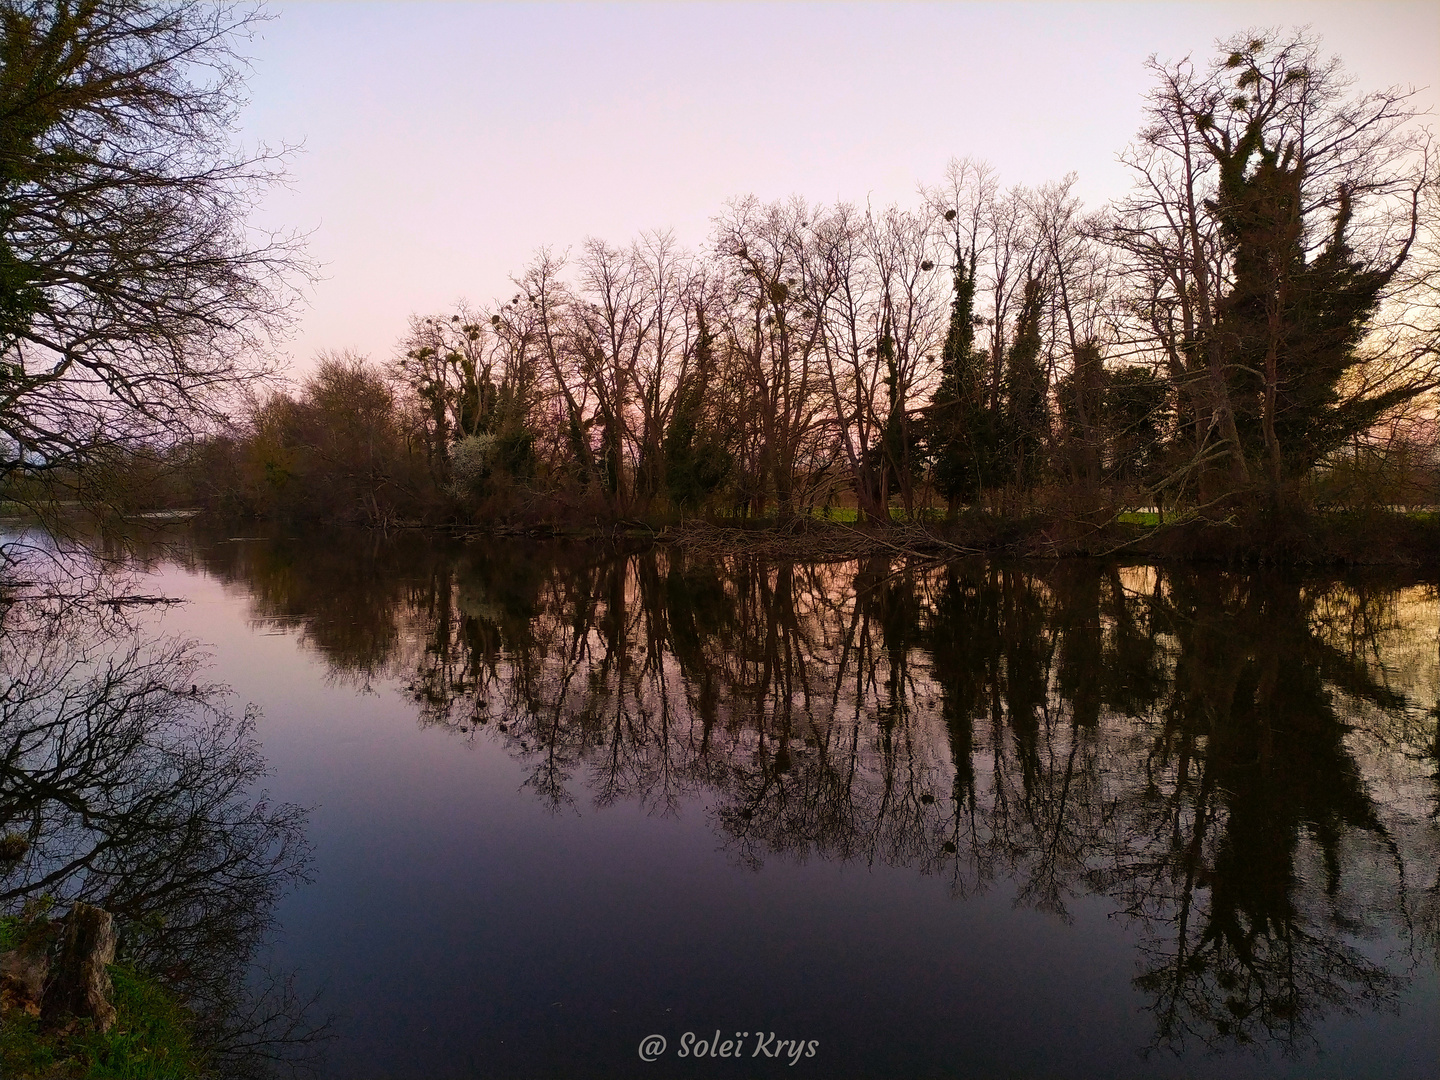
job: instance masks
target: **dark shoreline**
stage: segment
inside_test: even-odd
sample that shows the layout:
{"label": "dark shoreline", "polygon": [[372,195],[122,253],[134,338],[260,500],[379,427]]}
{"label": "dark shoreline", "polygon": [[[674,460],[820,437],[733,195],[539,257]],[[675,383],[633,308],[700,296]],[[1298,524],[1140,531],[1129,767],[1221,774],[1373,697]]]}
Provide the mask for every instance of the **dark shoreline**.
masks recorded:
{"label": "dark shoreline", "polygon": [[658,544],[718,555],[745,553],[774,558],[839,558],[880,555],[944,559],[976,556],[1052,560],[1120,557],[1150,561],[1209,563],[1243,566],[1440,566],[1440,514],[1419,516],[1383,511],[1369,514],[1310,514],[1283,519],[1261,514],[1249,521],[1195,519],[1154,526],[1046,518],[1004,519],[975,515],[938,523],[849,524],[810,518],[783,524],[768,519],[734,524],[695,519],[679,523],[652,523],[631,519],[600,525],[531,524],[408,525],[383,531],[385,535],[418,532],[477,544],[499,539],[557,540],[629,549]]}
{"label": "dark shoreline", "polygon": [[154,540],[180,526],[235,538],[262,539],[340,531],[375,539],[422,535],[469,544],[506,540],[558,541],[632,550],[656,544],[716,555],[751,554],[770,558],[827,559],[882,555],[936,559],[980,557],[1050,560],[1116,558],[1173,563],[1203,563],[1236,566],[1355,566],[1440,567],[1440,513],[1256,513],[1224,519],[1196,518],[1157,525],[1036,516],[1017,519],[970,513],[952,521],[849,524],[817,518],[798,518],[785,525],[773,519],[752,519],[735,524],[704,519],[650,522],[633,518],[578,524],[559,522],[430,523],[406,522],[384,528],[318,521],[241,518],[188,510],[136,514],[119,523],[72,518],[67,522],[6,514],[0,525],[111,539],[121,543]]}

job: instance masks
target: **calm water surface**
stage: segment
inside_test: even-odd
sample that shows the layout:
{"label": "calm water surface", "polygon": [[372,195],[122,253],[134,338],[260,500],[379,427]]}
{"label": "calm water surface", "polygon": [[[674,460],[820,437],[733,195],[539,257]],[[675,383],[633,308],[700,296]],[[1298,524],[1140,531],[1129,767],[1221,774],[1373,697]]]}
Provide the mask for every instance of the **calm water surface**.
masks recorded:
{"label": "calm water surface", "polygon": [[[938,564],[887,558],[812,564],[508,543],[455,546],[354,536],[266,539],[194,536],[146,564],[144,589],[189,600],[145,615],[161,630],[202,640],[238,705],[253,702],[273,799],[308,806],[313,881],[285,894],[272,959],[337,1017],[327,1068],[333,1077],[1053,1077],[1435,1077],[1440,1059],[1440,781],[1437,777],[1437,604],[1434,578],[1390,572],[1336,576],[1100,563]],[[743,1040],[741,1060],[677,1058],[687,1034],[710,1037]],[[757,1033],[815,1044],[810,1058],[753,1056]],[[651,1033],[668,1040],[659,1061],[642,1063],[638,1046]]]}

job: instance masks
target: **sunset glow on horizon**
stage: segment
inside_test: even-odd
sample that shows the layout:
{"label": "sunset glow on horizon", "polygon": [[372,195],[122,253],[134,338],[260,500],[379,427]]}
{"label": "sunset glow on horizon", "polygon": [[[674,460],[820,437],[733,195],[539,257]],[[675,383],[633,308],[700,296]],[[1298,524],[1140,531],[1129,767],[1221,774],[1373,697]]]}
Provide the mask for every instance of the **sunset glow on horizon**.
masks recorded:
{"label": "sunset glow on horizon", "polygon": [[734,197],[913,204],[919,184],[937,182],[950,158],[970,156],[991,162],[1005,184],[1039,185],[1073,171],[1088,206],[1124,193],[1129,182],[1116,156],[1135,134],[1151,79],[1145,58],[1210,60],[1216,40],[1248,27],[1309,25],[1344,62],[1358,90],[1413,84],[1423,107],[1434,110],[1440,57],[1440,9],[1431,4],[774,4],[605,5],[353,4],[279,4],[250,47],[250,101],[237,136],[244,144],[304,144],[289,162],[290,187],[271,193],[257,224],[311,231],[309,251],[322,269],[285,351],[301,375],[319,350],[350,349],[380,361],[392,357],[412,315],[445,314],[462,298],[481,305],[510,291],[509,281],[541,246],[573,251],[590,235],[621,245],[648,229],[673,229],[682,245],[703,247],[714,216]]}

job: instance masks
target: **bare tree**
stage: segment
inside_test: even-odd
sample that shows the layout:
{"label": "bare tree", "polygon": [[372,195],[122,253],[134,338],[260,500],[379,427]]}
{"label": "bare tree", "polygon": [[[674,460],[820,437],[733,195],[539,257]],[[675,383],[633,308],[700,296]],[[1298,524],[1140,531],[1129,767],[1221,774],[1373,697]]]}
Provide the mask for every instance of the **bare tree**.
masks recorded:
{"label": "bare tree", "polygon": [[886,367],[884,378],[888,398],[882,445],[888,476],[900,496],[907,515],[913,518],[916,509],[917,437],[912,418],[920,407],[914,401],[920,389],[928,387],[935,373],[934,355],[942,339],[947,297],[942,294],[944,275],[934,274],[939,220],[927,213],[907,211],[893,206],[869,218],[868,240],[881,295],[882,320],[879,354]]}
{"label": "bare tree", "polygon": [[805,279],[805,310],[821,321],[820,345],[834,434],[846,462],[858,508],[871,521],[888,522],[888,489],[881,447],[885,418],[883,364],[879,357],[882,297],[876,281],[876,266],[867,249],[866,222],[852,206],[841,204],[818,219],[811,231]]}
{"label": "bare tree", "polygon": [[645,283],[644,305],[650,309],[650,332],[643,344],[634,370],[637,417],[634,426],[636,494],[647,501],[660,494],[664,486],[666,465],[664,452],[665,434],[692,370],[699,329],[699,314],[706,305],[705,273],[690,254],[679,249],[670,231],[645,233],[632,251]]}
{"label": "bare tree", "polygon": [[543,247],[515,283],[520,289],[509,306],[519,312],[522,299],[528,311],[539,364],[549,385],[549,429],[552,433],[551,464],[557,472],[567,464],[575,480],[584,488],[596,475],[596,460],[590,444],[589,389],[582,373],[572,363],[571,333],[575,297],[561,276],[566,259]]}
{"label": "bare tree", "polygon": [[1106,349],[1112,338],[1111,294],[1113,276],[1108,249],[1094,240],[1096,228],[1083,212],[1079,200],[1072,194],[1076,176],[1072,173],[1058,183],[1047,184],[1025,197],[1043,263],[1038,269],[1050,282],[1057,336],[1064,344],[1070,367],[1060,389],[1060,409],[1071,421],[1060,428],[1072,479],[1092,495],[1101,478],[1105,434],[1103,420]]}
{"label": "bare tree", "polygon": [[296,296],[294,281],[307,272],[296,236],[256,233],[247,221],[253,204],[277,181],[283,152],[242,153],[230,141],[234,118],[242,103],[244,61],[235,50],[261,17],[254,7],[187,0],[165,5],[113,0],[52,3],[5,0],[0,5],[0,334],[0,477],[16,496],[41,505],[59,485],[108,452],[143,444],[170,443],[216,419],[221,395],[264,374],[266,344],[286,325]]}
{"label": "bare tree", "polygon": [[[751,197],[733,203],[716,222],[714,245],[726,293],[722,317],[726,345],[746,373],[759,434],[763,471],[772,483],[779,515],[785,521],[795,516],[805,496],[829,468],[833,452],[819,443],[824,411],[819,357],[822,328],[799,288],[805,265],[804,238],[814,213],[802,200],[765,205]],[[763,505],[764,493],[757,493],[757,502]]]}
{"label": "bare tree", "polygon": [[859,508],[873,521],[888,522],[890,495],[898,492],[908,515],[915,512],[916,434],[912,421],[915,393],[929,382],[945,304],[934,271],[935,228],[930,214],[916,214],[893,206],[861,216],[854,208],[842,204],[820,218],[811,230],[805,298],[821,318],[821,345],[835,434],[849,469]]}

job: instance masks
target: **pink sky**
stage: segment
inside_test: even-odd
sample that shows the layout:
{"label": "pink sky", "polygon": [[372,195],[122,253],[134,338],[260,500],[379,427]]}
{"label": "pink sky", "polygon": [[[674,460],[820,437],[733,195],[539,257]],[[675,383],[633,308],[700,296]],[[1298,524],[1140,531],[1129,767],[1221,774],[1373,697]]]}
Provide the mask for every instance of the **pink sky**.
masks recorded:
{"label": "pink sky", "polygon": [[672,227],[683,243],[698,248],[726,199],[751,192],[767,200],[797,194],[820,201],[912,202],[918,183],[937,181],[950,157],[971,155],[994,163],[1005,183],[1039,184],[1075,170],[1092,206],[1123,190],[1127,180],[1114,157],[1139,127],[1147,56],[1210,58],[1216,39],[1252,27],[1309,25],[1346,64],[1361,89],[1414,84],[1428,109],[1440,102],[1440,5],[1429,3],[1075,3],[1052,4],[434,4],[282,3],[247,51],[255,62],[241,140],[304,143],[290,165],[292,185],[268,199],[261,221],[313,230],[309,251],[323,269],[285,350],[302,372],[319,349],[352,349],[380,360],[391,357],[412,313],[444,313],[461,297],[480,303],[511,293],[508,281],[542,244],[564,251],[592,234],[622,244],[643,229]]}

